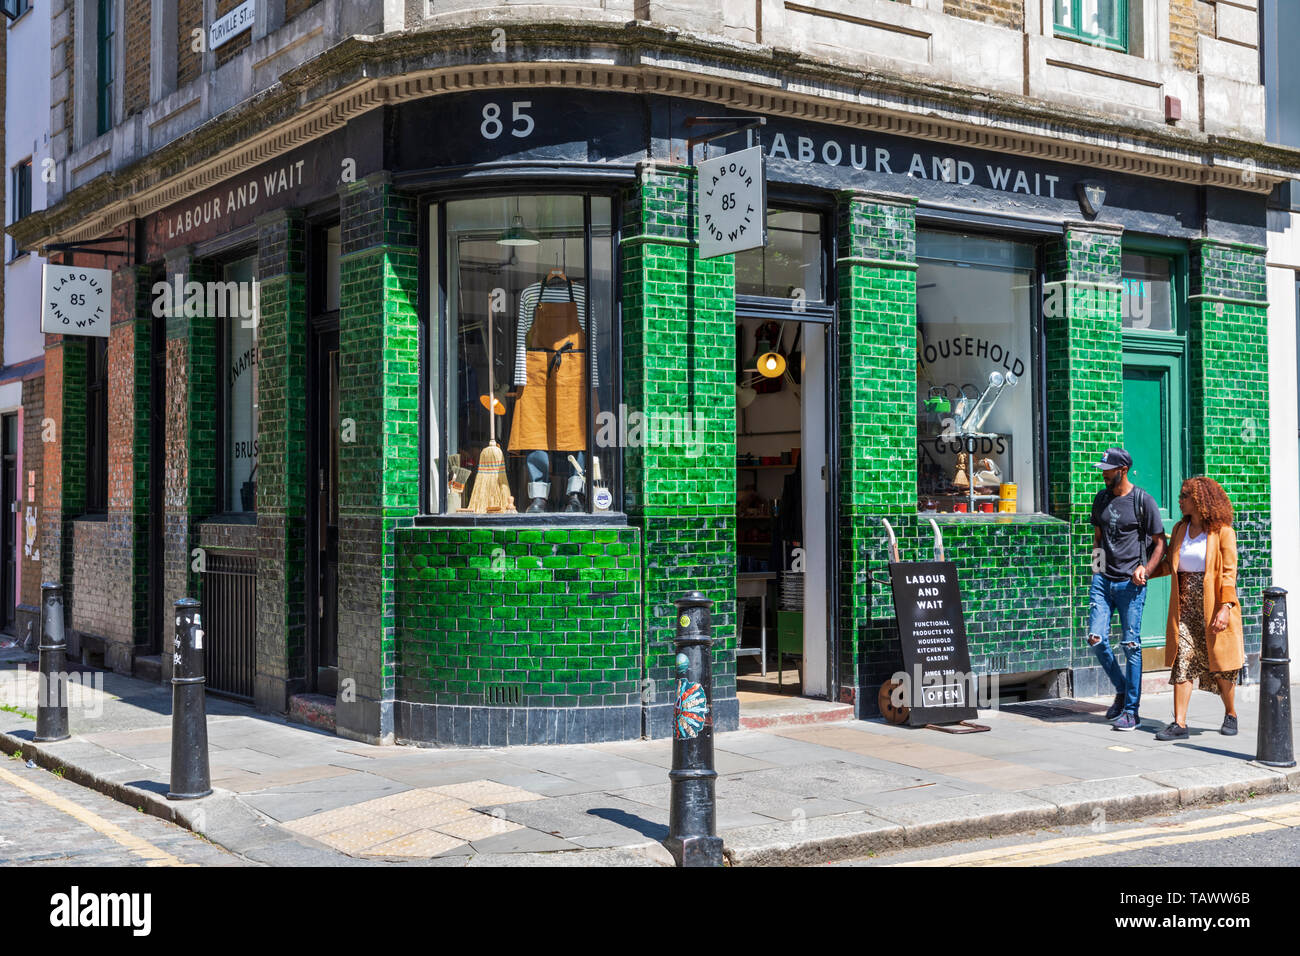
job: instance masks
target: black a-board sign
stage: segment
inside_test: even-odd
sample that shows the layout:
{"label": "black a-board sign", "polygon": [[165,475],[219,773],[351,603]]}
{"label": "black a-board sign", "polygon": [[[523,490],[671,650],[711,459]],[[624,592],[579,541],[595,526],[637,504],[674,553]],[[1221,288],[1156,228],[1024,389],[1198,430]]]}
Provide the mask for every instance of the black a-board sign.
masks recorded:
{"label": "black a-board sign", "polygon": [[889,565],[899,635],[905,671],[907,675],[905,704],[909,707],[908,722],[911,726],[954,723],[976,718],[977,712],[971,697],[974,691],[957,571],[954,563],[945,561],[896,562]]}

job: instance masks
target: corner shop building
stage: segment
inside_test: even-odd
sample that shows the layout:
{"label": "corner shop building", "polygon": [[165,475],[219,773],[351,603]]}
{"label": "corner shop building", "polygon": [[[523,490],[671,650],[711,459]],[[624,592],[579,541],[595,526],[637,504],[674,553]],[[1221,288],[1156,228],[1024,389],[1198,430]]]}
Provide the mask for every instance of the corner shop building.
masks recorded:
{"label": "corner shop building", "polygon": [[[124,236],[134,263],[116,268],[111,338],[47,337],[46,406],[61,439],[46,445],[42,546],[46,579],[64,581],[73,646],[114,669],[168,678],[170,602],[189,594],[203,600],[213,685],[279,713],[301,692],[335,696],[338,733],[361,739],[467,745],[582,742],[670,734],[674,597],[696,587],[714,600],[716,726],[737,726],[738,595],[750,575],[778,575],[791,555],[746,539],[746,503],[762,526],[788,499],[783,476],[797,474],[802,522],[785,543],[803,548],[802,690],[875,714],[877,689],[898,667],[881,518],[894,524],[906,558],[928,555],[932,516],[960,569],[973,668],[1040,695],[1105,693],[1106,682],[1083,641],[1092,540],[1088,509],[1100,482],[1091,464],[1106,446],[1127,443],[1171,527],[1180,478],[1206,472],[1224,484],[1237,509],[1243,601],[1269,582],[1264,200],[1272,180],[1228,166],[1126,158],[1043,139],[1007,138],[684,80],[630,93],[606,78],[578,90],[546,86],[522,69],[506,84],[463,92],[447,81],[409,80],[402,102],[356,101],[331,133],[240,145],[203,175],[178,174],[167,200],[94,234]],[[537,282],[578,306],[585,346],[587,454],[575,467],[554,447],[536,475],[505,434],[519,415],[520,302]],[[767,115],[767,126],[715,142],[711,156],[761,142],[768,158],[768,248],[704,261],[697,252],[690,116]],[[980,392],[996,369],[1019,372],[986,424],[980,459],[1017,492],[1010,511],[963,511],[954,447],[924,399]],[[258,281],[256,326],[199,308],[155,318],[156,284]],[[453,454],[475,467],[495,427],[514,508],[478,515],[455,507]],[[745,394],[761,341],[799,368],[778,393]],[[614,504],[597,512],[588,493],[567,511],[568,468],[588,469],[599,458]],[[679,424],[601,441],[598,423],[616,415]],[[1163,620],[1153,589],[1144,628],[1161,648]],[[1246,613],[1248,662],[1259,662],[1258,616]],[[87,439],[100,429],[107,438],[103,477]],[[522,514],[538,483],[549,488],[540,514]],[[1096,186],[1091,216],[1081,201],[1083,183]]]}

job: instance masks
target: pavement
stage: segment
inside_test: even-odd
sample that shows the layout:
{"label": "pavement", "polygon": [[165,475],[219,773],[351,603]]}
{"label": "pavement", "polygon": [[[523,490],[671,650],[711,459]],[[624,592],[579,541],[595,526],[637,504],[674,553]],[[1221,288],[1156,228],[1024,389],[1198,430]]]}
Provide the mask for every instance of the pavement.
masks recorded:
{"label": "pavement", "polygon": [[[199,800],[169,801],[170,687],[105,673],[70,692],[71,740],[34,744],[36,673],[25,668],[33,655],[0,649],[0,748],[63,774],[64,778],[186,827],[248,861],[272,865],[635,865],[672,865],[660,841],[668,834],[670,739],[565,746],[451,749],[366,745],[210,696],[207,703],[212,795]],[[958,735],[851,719],[771,725],[716,735],[717,827],[731,865],[800,865],[850,859],[885,850],[1105,820],[1133,819],[1221,801],[1300,790],[1300,772],[1255,764],[1257,687],[1238,688],[1239,736],[1221,736],[1221,702],[1205,692],[1193,694],[1188,741],[1158,742],[1153,736],[1172,716],[1172,695],[1143,695],[1144,723],[1133,733],[1114,733],[1102,715],[1110,700],[1056,700],[1026,714],[1013,707],[979,712],[990,732]]]}

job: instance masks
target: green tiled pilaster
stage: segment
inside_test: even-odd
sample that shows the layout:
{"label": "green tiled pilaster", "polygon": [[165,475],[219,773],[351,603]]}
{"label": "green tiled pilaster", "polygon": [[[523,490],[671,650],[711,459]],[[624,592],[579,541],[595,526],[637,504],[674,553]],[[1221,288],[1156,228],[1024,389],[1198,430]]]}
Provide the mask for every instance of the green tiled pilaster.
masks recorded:
{"label": "green tiled pilaster", "polygon": [[340,418],[344,430],[340,444],[339,611],[339,698],[336,717],[340,734],[366,740],[392,740],[396,664],[395,527],[408,522],[418,509],[418,401],[419,379],[418,328],[418,256],[415,201],[393,189],[385,173],[341,189]]}
{"label": "green tiled pilaster", "polygon": [[1259,611],[1262,589],[1271,583],[1271,535],[1269,413],[1266,272],[1264,248],[1203,238],[1193,243],[1191,262],[1191,325],[1189,338],[1190,432],[1192,439],[1192,474],[1207,474],[1222,484],[1234,506],[1234,522],[1239,550],[1238,589],[1242,603],[1247,653],[1257,653],[1260,645]]}
{"label": "green tiled pilaster", "polygon": [[1079,667],[1097,663],[1082,638],[1086,629],[1094,529],[1091,524],[1091,503],[1101,486],[1094,464],[1106,448],[1123,444],[1123,406],[1122,327],[1120,293],[1121,267],[1121,237],[1118,229],[1072,222],[1061,239],[1048,244],[1044,302],[1060,304],[1045,311],[1044,320],[1046,337],[1047,413],[1046,417],[1049,472],[1048,502],[1052,514],[1070,523],[1070,549],[1062,562],[1070,581],[1072,620],[1070,649]]}
{"label": "green tiled pilaster", "polygon": [[257,516],[259,541],[257,595],[257,668],[254,699],[261,710],[284,712],[290,694],[304,685],[305,671],[306,600],[307,402],[305,375],[307,367],[307,325],[306,226],[299,211],[279,211],[259,218],[258,281],[258,433]]}
{"label": "green tiled pilaster", "polygon": [[841,195],[837,211],[839,323],[838,327],[840,555],[840,681],[845,688],[859,686],[872,660],[893,660],[889,636],[868,628],[873,597],[869,574],[873,555],[882,554],[883,516],[897,525],[901,516],[915,510],[916,417],[915,412],[916,326],[915,199],[850,191]]}
{"label": "green tiled pilaster", "polygon": [[625,504],[631,523],[642,531],[648,731],[654,737],[670,733],[675,624],[673,600],[688,590],[698,589],[714,601],[714,700],[720,729],[735,725],[735,332],[733,256],[699,259],[694,228],[694,171],[685,167],[642,166],[637,187],[625,194],[622,283],[624,399],[630,411],[639,410],[649,418],[688,415],[700,444],[690,447],[662,439],[643,448],[626,448]]}

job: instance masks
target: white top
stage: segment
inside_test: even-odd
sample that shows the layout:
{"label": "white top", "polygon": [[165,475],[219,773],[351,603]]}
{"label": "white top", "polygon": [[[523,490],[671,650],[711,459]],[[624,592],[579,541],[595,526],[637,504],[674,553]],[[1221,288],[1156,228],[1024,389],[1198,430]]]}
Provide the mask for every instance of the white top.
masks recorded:
{"label": "white top", "polygon": [[[516,334],[516,351],[514,375],[514,385],[521,386],[527,383],[526,367],[527,337],[534,321],[536,308],[539,302],[569,302],[568,284],[561,282],[555,282],[544,287],[541,281],[527,287],[520,293]],[[582,283],[574,282],[572,288],[580,326],[587,335],[587,349],[590,355],[591,387],[599,388],[599,381],[596,358],[594,329],[587,331],[586,324],[587,319],[586,292]]]}
{"label": "white top", "polygon": [[1179,570],[1189,572],[1204,572],[1206,567],[1207,533],[1203,530],[1202,533],[1194,538],[1185,535],[1180,545],[1179,554]]}

